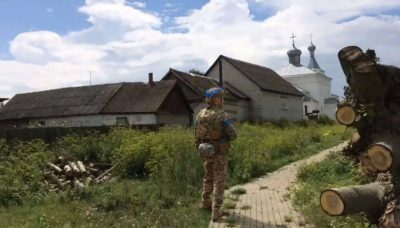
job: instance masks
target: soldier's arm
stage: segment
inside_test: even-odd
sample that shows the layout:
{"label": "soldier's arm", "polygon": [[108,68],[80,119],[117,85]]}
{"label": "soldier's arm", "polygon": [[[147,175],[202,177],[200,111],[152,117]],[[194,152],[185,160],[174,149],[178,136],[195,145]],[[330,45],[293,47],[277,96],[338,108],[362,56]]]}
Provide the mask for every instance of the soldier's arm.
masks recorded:
{"label": "soldier's arm", "polygon": [[223,124],[224,131],[229,141],[231,141],[237,138],[237,132],[233,125],[233,123],[231,119],[227,113],[224,113],[223,116],[222,120]]}

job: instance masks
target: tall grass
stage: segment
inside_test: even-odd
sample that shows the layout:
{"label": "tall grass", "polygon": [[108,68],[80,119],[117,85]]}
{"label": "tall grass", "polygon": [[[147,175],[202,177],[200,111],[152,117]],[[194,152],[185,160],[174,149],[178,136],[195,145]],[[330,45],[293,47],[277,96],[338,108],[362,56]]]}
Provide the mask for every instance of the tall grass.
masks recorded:
{"label": "tall grass", "polygon": [[298,173],[297,180],[297,186],[293,191],[293,201],[295,205],[306,217],[308,221],[318,227],[371,227],[366,219],[362,215],[358,215],[342,217],[332,217],[325,214],[322,210],[319,203],[321,191],[328,188],[361,184],[365,184],[371,181],[362,173],[359,167],[354,166],[352,162],[338,155],[331,155],[326,159],[319,163],[315,163],[301,167]]}
{"label": "tall grass", "polygon": [[[42,141],[20,142],[11,145],[0,140],[0,183],[8,183],[0,186],[0,225],[17,226],[106,226],[111,223],[116,226],[189,227],[205,227],[209,219],[209,214],[198,210],[203,172],[202,162],[195,149],[193,129],[180,127],[166,127],[154,132],[146,132],[124,128],[116,128],[106,134],[93,133],[87,136],[66,136],[52,145],[46,145]],[[344,128],[336,125],[319,125],[312,123],[293,124],[288,122],[253,124],[244,123],[238,126],[239,136],[232,146],[229,156],[229,185],[247,181],[252,178],[274,170],[292,161],[306,157],[322,149],[335,145],[343,132]],[[122,179],[116,183],[90,187],[84,192],[67,191],[60,194],[49,193],[44,188],[42,174],[46,162],[60,155],[89,162],[106,162],[115,165],[114,174]]]}

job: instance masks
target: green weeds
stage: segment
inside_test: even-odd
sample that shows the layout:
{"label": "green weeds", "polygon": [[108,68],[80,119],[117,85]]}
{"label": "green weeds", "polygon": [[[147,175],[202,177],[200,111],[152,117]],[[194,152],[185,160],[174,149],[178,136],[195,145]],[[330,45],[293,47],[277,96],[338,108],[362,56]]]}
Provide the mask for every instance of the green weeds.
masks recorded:
{"label": "green weeds", "polygon": [[319,204],[320,192],[326,188],[337,187],[360,184],[364,184],[370,181],[364,176],[359,168],[355,167],[353,163],[337,155],[330,155],[327,159],[319,163],[315,163],[301,167],[299,170],[297,178],[297,185],[293,191],[293,202],[298,209],[305,215],[308,221],[318,227],[371,227],[363,216],[359,215],[342,217],[331,217],[325,214],[321,209]]}
{"label": "green weeds", "polygon": [[[196,151],[193,129],[180,127],[166,127],[154,132],[146,132],[124,128],[116,128],[105,134],[94,133],[86,136],[69,135],[49,146],[40,140],[10,143],[0,139],[0,226],[17,227],[102,227],[113,226],[128,227],[132,226],[145,227],[206,227],[210,218],[209,213],[198,209],[200,198],[203,172],[202,161]],[[257,125],[245,123],[238,126],[239,138],[233,142],[229,155],[229,171],[228,186],[245,182],[250,179],[274,170],[288,163],[311,155],[322,149],[336,145],[344,128],[336,125],[320,125],[309,123],[296,124],[282,121],[278,123],[264,123]],[[43,171],[47,169],[46,162],[60,155],[87,162],[111,163],[115,167],[113,175],[121,177],[121,180],[115,183],[88,187],[86,191],[68,191],[56,194],[47,191],[44,184]],[[239,188],[234,190],[235,194],[246,193]]]}

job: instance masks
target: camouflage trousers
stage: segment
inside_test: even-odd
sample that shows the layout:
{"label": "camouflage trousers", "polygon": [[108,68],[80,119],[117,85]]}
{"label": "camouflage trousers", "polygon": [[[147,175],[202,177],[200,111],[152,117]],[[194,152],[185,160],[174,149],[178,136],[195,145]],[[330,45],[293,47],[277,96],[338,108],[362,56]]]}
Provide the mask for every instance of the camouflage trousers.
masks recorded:
{"label": "camouflage trousers", "polygon": [[213,193],[212,205],[213,211],[218,211],[221,207],[223,203],[223,199],[225,187],[225,182],[227,171],[227,157],[228,157],[226,152],[223,153],[218,153],[211,157],[203,157],[204,164],[205,174],[203,181],[203,186],[202,199],[203,203],[211,202],[211,197]]}

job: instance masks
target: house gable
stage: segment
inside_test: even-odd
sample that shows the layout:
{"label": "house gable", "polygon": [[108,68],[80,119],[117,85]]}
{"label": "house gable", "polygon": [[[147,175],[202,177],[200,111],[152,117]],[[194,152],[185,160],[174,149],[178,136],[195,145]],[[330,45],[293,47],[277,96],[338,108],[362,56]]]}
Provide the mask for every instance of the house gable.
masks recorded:
{"label": "house gable", "polygon": [[[222,63],[226,62],[234,67],[244,76],[258,86],[262,90],[284,94],[292,95],[297,96],[303,96],[303,94],[292,85],[285,80],[274,71],[272,69],[258,65],[250,63],[220,55],[206,73],[206,75],[209,75],[210,71],[218,67],[219,64],[223,59]],[[222,72],[222,77],[224,77],[224,72]]]}

